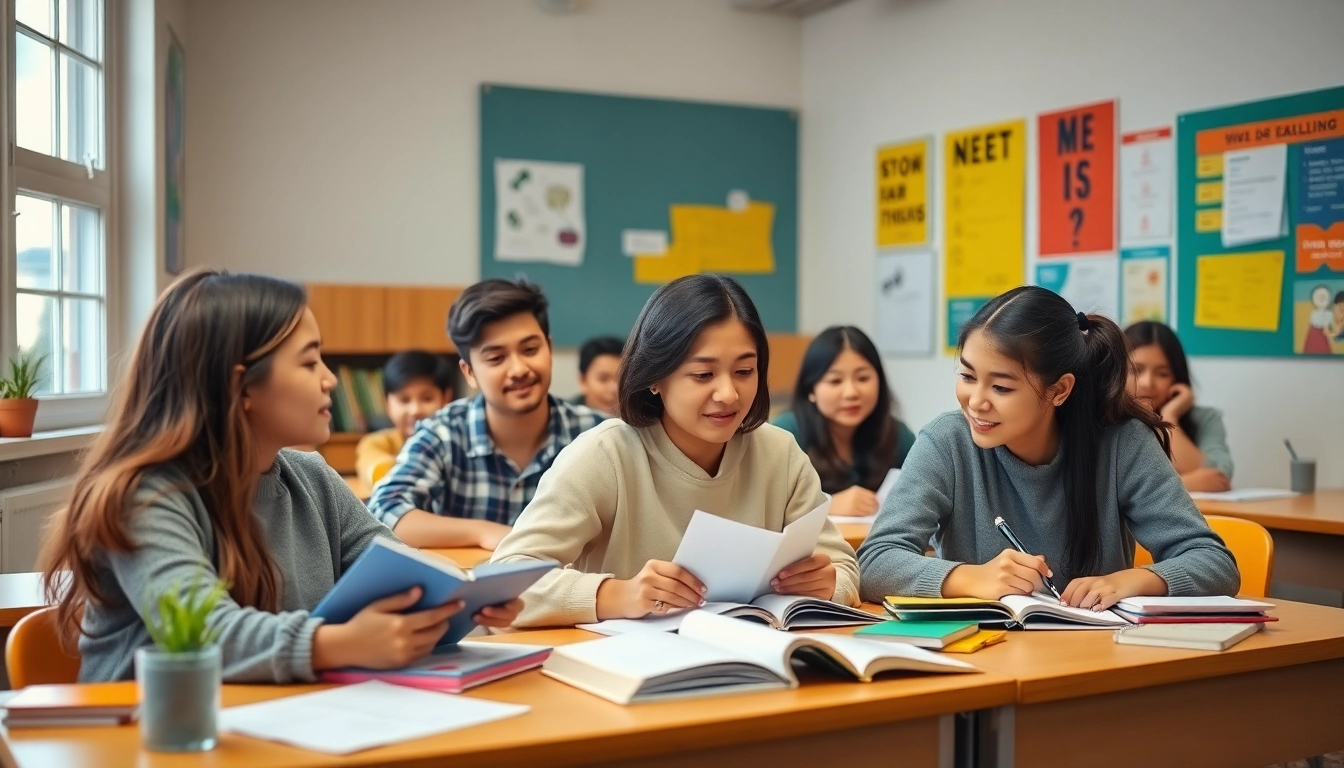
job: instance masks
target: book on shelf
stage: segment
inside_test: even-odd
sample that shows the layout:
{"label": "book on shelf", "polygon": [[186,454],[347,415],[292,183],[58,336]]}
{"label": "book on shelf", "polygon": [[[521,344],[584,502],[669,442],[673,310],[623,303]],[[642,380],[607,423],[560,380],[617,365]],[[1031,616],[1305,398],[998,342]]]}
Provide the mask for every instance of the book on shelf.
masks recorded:
{"label": "book on shelf", "polygon": [[693,611],[685,616],[678,634],[660,632],[625,634],[556,647],[543,665],[543,674],[618,704],[763,690],[795,688],[800,684],[792,665],[795,659],[852,680],[870,682],[876,674],[889,671],[960,673],[979,671],[969,664],[908,644],[867,640],[844,635],[777,632],[761,625],[702,611]]}

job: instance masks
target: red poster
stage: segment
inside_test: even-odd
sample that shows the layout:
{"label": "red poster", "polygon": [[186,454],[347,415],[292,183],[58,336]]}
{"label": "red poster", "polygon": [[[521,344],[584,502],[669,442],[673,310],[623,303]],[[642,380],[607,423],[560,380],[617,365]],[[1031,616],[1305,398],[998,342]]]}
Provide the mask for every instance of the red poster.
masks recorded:
{"label": "red poster", "polygon": [[1115,252],[1116,146],[1115,100],[1038,116],[1039,219],[1040,255],[1044,257],[1097,252]]}

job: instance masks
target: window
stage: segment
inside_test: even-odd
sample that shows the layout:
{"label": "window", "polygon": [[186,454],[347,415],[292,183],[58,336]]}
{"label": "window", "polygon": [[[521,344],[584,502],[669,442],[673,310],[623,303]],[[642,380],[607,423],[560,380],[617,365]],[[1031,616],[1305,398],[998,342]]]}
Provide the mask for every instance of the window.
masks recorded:
{"label": "window", "polygon": [[58,422],[63,405],[67,411],[82,400],[85,413],[93,400],[101,411],[107,376],[108,226],[112,187],[107,174],[105,0],[12,0],[9,29],[7,145],[9,156],[6,194],[12,210],[12,269],[5,270],[5,305],[12,314],[1,322],[0,350],[7,357],[20,349],[46,358],[39,394],[53,401],[39,409],[39,418],[52,409]]}

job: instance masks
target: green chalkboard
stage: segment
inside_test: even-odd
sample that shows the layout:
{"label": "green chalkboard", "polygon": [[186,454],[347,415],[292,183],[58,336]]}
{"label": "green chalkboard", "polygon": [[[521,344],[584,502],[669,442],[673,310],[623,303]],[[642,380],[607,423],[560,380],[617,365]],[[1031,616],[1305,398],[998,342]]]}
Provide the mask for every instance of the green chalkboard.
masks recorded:
{"label": "green chalkboard", "polygon": [[[1177,120],[1177,320],[1181,342],[1190,355],[1295,357],[1295,336],[1301,329],[1302,308],[1298,305],[1306,283],[1334,285],[1344,279],[1344,274],[1322,270],[1307,275],[1296,272],[1296,230],[1302,157],[1299,139],[1288,138],[1286,195],[1287,235],[1281,239],[1224,249],[1219,231],[1199,232],[1195,222],[1199,212],[1222,204],[1199,204],[1196,195],[1196,184],[1218,179],[1216,175],[1198,179],[1196,135],[1202,131],[1344,109],[1344,87],[1339,87],[1183,114]],[[1198,257],[1210,255],[1282,250],[1285,254],[1278,328],[1274,331],[1255,331],[1200,327],[1195,324]]]}
{"label": "green chalkboard", "polygon": [[[769,331],[793,332],[797,326],[798,127],[796,114],[788,110],[485,85],[480,89],[480,271],[482,278],[527,276],[544,287],[551,302],[551,331],[556,346],[571,347],[594,335],[626,336],[644,303],[658,286],[634,283],[633,261],[622,252],[624,230],[659,230],[671,233],[668,207],[674,204],[726,205],[730,191],[743,189],[751,199],[774,204],[772,240],[775,269],[770,275],[735,275],[753,298]],[[495,257],[496,219],[495,164],[496,159],[580,163],[583,167],[586,243],[581,266],[531,262],[498,261]]]}

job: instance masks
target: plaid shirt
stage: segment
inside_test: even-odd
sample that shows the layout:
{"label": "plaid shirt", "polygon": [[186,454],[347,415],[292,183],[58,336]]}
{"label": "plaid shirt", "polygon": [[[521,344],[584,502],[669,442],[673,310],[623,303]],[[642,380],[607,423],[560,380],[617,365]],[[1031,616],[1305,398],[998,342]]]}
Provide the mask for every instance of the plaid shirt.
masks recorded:
{"label": "plaid shirt", "polygon": [[410,510],[417,509],[443,516],[479,519],[511,525],[534,496],[541,476],[550,467],[558,452],[584,431],[605,420],[602,415],[586,407],[569,404],[548,395],[550,412],[549,436],[527,467],[520,471],[515,464],[497,449],[488,431],[484,398],[479,395],[470,399],[460,399],[418,423],[415,434],[405,444],[394,467],[374,489],[369,508],[390,529]]}

